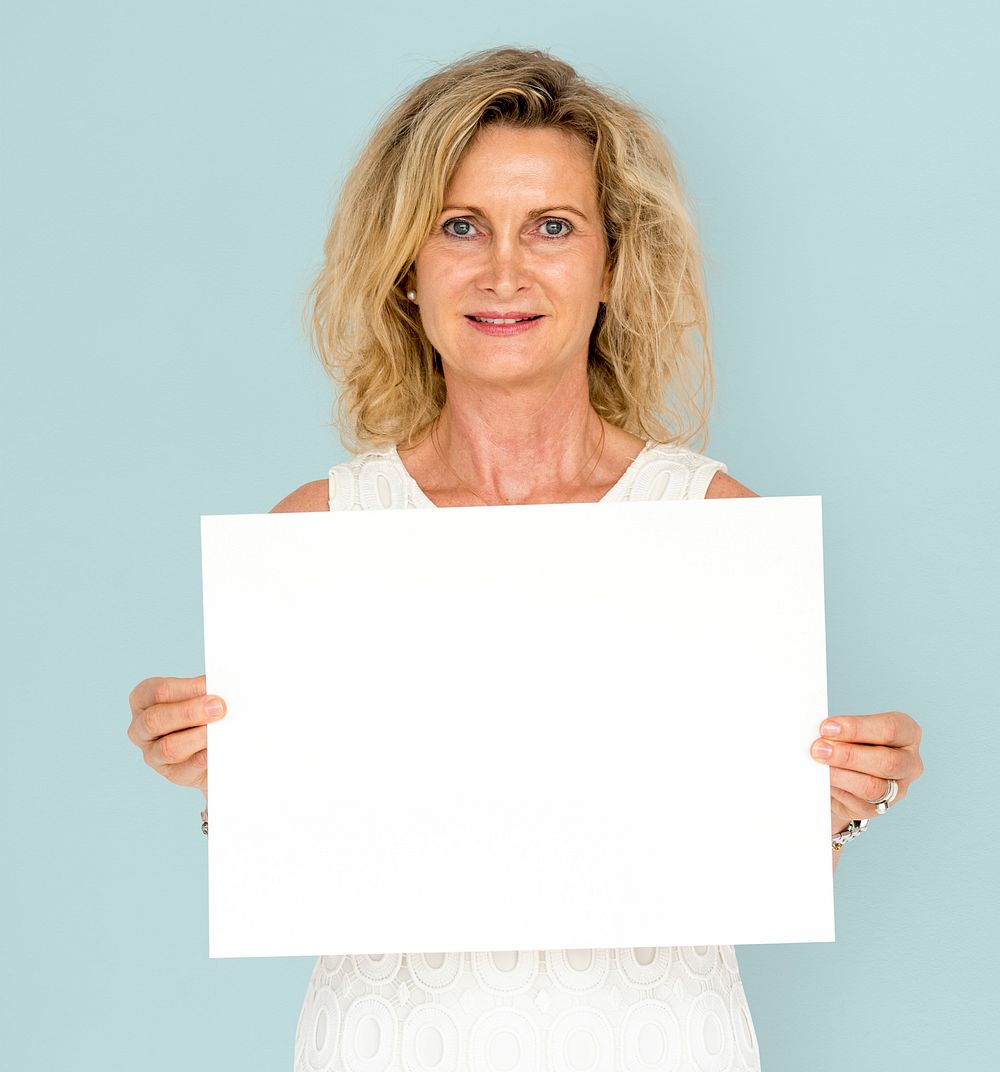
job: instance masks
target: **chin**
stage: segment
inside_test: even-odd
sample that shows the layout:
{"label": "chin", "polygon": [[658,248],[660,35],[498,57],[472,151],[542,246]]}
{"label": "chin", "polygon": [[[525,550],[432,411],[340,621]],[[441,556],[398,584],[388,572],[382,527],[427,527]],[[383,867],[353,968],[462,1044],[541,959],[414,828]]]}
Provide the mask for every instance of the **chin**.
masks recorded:
{"label": "chin", "polygon": [[461,378],[485,380],[495,384],[508,383],[512,385],[531,381],[558,372],[558,365],[535,354],[510,352],[504,352],[496,348],[485,348],[477,353],[465,353],[463,361],[451,364],[445,363],[446,373],[449,369]]}

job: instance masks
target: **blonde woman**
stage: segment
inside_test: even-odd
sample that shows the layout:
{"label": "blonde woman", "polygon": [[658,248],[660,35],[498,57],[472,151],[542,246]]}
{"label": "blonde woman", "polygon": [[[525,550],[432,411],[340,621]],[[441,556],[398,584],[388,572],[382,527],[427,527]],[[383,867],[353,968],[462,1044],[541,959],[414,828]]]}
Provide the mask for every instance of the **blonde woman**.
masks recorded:
{"label": "blonde woman", "polygon": [[[318,353],[338,384],[342,436],[357,457],[291,493],[275,511],[426,508],[521,503],[586,502],[754,495],[715,460],[687,446],[705,431],[712,387],[709,329],[698,242],[665,140],[635,106],[580,78],[570,66],[542,52],[498,48],[463,59],[417,84],[382,120],[346,182],[325,246],[325,264],[310,293],[311,326]],[[334,955],[317,960],[299,1020],[294,1065],[302,1070],[757,1069],[758,1051],[734,953],[729,947]],[[902,796],[921,771],[918,725],[905,713],[883,712],[828,718],[812,748],[815,759],[830,766],[831,854]],[[151,766],[176,784],[207,788],[206,723],[224,715],[224,700],[206,696],[204,678],[147,678],[132,691],[130,736]]]}

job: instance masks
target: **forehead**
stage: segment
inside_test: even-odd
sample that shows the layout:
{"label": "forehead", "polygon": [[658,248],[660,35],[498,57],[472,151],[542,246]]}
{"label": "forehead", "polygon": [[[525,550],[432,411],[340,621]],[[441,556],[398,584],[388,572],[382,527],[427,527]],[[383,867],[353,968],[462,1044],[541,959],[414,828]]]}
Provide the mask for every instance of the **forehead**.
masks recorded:
{"label": "forehead", "polygon": [[500,125],[492,125],[481,129],[463,156],[448,185],[446,196],[450,202],[466,200],[478,204],[491,195],[503,200],[524,200],[539,205],[545,202],[559,203],[560,197],[573,197],[591,204],[596,203],[597,193],[589,147],[582,137],[572,132],[552,127],[526,129]]}

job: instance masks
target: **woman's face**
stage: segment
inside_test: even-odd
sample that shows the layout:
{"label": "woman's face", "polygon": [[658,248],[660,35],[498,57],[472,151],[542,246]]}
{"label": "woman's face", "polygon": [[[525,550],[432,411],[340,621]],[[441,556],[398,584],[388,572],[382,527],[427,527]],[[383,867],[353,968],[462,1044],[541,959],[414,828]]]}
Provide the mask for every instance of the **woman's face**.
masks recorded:
{"label": "woman's face", "polygon": [[[493,126],[482,129],[467,151],[448,186],[443,209],[417,255],[412,283],[424,330],[441,357],[448,380],[502,386],[539,384],[559,379],[574,363],[585,369],[590,335],[608,283],[606,245],[588,149],[581,137],[553,128],[527,129]],[[526,319],[516,324],[483,324],[482,319]]]}

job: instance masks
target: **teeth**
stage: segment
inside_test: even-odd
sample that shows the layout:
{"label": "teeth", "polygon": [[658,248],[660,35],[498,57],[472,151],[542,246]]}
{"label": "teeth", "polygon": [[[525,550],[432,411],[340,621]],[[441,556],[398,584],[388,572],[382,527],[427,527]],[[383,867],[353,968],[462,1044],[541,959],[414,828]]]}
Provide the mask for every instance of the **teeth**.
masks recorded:
{"label": "teeth", "polygon": [[522,322],[526,320],[533,319],[532,317],[514,318],[495,318],[473,317],[479,322],[495,324],[512,324]]}

